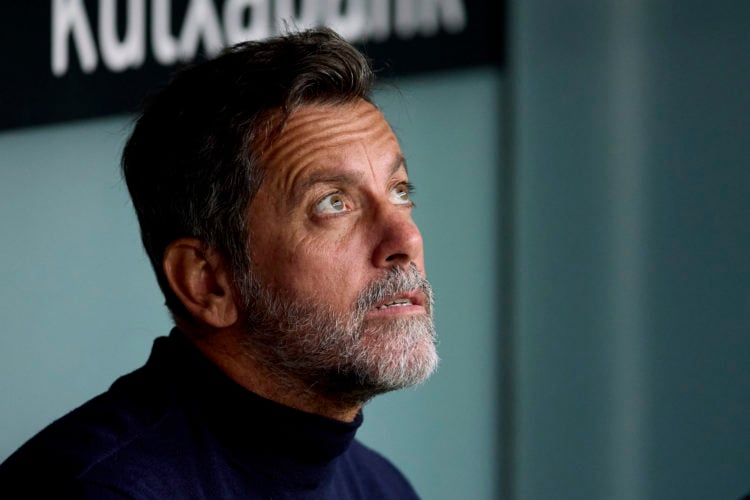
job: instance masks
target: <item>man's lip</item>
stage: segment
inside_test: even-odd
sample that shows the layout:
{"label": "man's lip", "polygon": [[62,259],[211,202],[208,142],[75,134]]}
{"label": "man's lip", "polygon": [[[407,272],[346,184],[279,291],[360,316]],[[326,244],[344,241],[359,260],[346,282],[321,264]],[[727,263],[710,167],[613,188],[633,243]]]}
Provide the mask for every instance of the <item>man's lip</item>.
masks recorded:
{"label": "man's lip", "polygon": [[396,307],[401,307],[416,306],[425,308],[426,298],[424,293],[418,290],[413,290],[413,291],[402,293],[392,295],[374,305],[371,310],[377,311],[381,311],[389,309],[389,307],[382,307],[388,304],[408,301],[409,303],[399,306],[393,306]]}

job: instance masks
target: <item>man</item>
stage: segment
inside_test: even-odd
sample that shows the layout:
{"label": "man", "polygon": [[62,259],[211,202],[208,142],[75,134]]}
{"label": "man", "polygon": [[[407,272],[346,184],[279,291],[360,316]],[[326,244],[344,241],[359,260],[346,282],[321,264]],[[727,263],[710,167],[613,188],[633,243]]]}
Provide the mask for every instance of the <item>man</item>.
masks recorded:
{"label": "man", "polygon": [[123,153],[123,171],[138,216],[144,245],[176,325],[169,337],[157,339],[147,365],[118,380],[110,390],[57,421],[27,443],[0,467],[0,483],[6,493],[16,487],[26,498],[42,491],[52,498],[415,498],[413,488],[389,462],[354,440],[363,404],[375,395],[424,381],[437,365],[431,312],[431,290],[424,276],[421,236],[411,217],[412,204],[405,160],[392,130],[370,99],[373,74],[362,55],[329,30],[315,30],[233,47],[215,59],[183,71],[151,101],[137,123]]}

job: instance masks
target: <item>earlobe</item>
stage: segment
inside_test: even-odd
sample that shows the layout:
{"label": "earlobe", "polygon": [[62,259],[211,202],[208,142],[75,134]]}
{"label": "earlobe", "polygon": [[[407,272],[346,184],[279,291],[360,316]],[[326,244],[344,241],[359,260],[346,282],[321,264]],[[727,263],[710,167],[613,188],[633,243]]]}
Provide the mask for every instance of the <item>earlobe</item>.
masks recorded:
{"label": "earlobe", "polygon": [[238,313],[229,271],[221,255],[217,252],[206,248],[201,240],[194,238],[181,238],[169,244],[164,253],[163,264],[164,271],[171,288],[194,319],[214,328],[223,328],[231,326],[237,321]]}

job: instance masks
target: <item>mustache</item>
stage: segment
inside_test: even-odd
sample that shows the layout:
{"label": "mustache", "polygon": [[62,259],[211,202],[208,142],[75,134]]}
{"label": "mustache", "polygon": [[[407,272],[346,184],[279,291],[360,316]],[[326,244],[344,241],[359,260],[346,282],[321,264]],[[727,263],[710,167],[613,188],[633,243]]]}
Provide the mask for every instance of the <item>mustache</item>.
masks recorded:
{"label": "mustache", "polygon": [[359,293],[356,304],[356,310],[361,314],[365,313],[377,304],[392,296],[419,290],[425,295],[425,307],[428,313],[432,312],[433,302],[433,290],[428,280],[424,277],[415,264],[411,263],[408,267],[395,266],[389,269],[379,278],[371,283]]}

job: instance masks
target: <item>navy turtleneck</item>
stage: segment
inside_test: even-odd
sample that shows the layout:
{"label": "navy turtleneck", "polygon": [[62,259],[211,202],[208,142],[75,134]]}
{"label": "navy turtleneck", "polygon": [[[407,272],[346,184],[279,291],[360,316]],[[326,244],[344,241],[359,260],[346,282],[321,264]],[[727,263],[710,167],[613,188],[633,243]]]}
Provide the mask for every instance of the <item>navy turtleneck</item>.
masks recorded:
{"label": "navy turtleneck", "polygon": [[402,475],[387,461],[355,440],[355,434],[362,422],[361,412],[351,424],[289,408],[249,392],[231,380],[201,354],[178,330],[169,336],[157,339],[148,362],[138,370],[117,380],[108,391],[57,421],[33,438],[0,466],[0,493],[10,491],[11,482],[22,491],[54,492],[56,498],[153,498],[346,499],[350,498],[413,499],[417,496]]}

